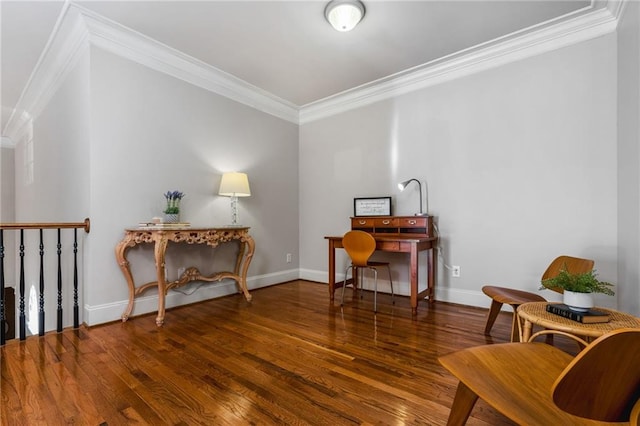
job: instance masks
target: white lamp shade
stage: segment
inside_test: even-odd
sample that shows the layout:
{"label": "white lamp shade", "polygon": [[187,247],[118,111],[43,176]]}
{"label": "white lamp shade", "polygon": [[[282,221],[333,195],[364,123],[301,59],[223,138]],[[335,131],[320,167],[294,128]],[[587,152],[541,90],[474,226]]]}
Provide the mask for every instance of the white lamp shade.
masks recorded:
{"label": "white lamp shade", "polygon": [[219,190],[219,195],[224,196],[247,197],[251,195],[248,178],[246,173],[231,172],[227,173],[224,173],[221,180]]}
{"label": "white lamp shade", "polygon": [[365,11],[364,6],[359,0],[332,0],[327,6],[325,10],[325,17],[333,27],[335,29],[342,32],[351,31],[360,21],[364,15]]}

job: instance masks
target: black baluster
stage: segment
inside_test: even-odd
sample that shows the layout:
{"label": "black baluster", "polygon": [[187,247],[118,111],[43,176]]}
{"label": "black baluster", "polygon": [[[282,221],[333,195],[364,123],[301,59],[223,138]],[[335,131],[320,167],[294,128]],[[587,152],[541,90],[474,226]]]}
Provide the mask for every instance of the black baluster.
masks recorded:
{"label": "black baluster", "polygon": [[20,292],[19,303],[19,314],[20,340],[26,340],[26,327],[25,304],[25,282],[24,259],[25,254],[24,237],[24,229],[20,229],[20,242],[19,249],[20,265],[19,288]]}
{"label": "black baluster", "polygon": [[74,302],[74,328],[79,328],[79,319],[78,296],[78,279],[77,256],[77,245],[78,247],[77,238],[77,228],[74,228],[74,242],[73,246],[74,260],[74,276],[73,280],[74,290],[74,299],[73,304]]}
{"label": "black baluster", "polygon": [[60,332],[63,330],[63,319],[62,296],[62,274],[61,263],[62,259],[61,254],[62,253],[61,246],[61,230],[59,227],[57,230],[57,256],[58,260],[57,275],[57,331]]}
{"label": "black baluster", "polygon": [[0,229],[0,346],[4,345],[6,340],[5,329],[5,299],[4,301],[5,293],[5,285],[4,262],[4,247],[3,234],[4,230]]}
{"label": "black baluster", "polygon": [[39,231],[39,236],[40,240],[39,245],[40,265],[39,278],[39,291],[38,308],[39,330],[38,332],[39,336],[44,336],[45,323],[44,298],[44,254],[43,231],[42,227]]}

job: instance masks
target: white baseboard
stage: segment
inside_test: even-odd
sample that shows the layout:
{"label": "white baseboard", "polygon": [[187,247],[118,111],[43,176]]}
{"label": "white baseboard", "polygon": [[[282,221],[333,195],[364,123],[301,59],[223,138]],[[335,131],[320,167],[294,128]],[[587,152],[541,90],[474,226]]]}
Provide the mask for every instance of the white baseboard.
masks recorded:
{"label": "white baseboard", "polygon": [[[436,300],[470,306],[485,308],[489,309],[492,300],[481,291],[457,289],[445,288],[439,289],[436,285]],[[508,310],[512,309],[508,306],[507,306]]]}
{"label": "white baseboard", "polygon": [[[238,292],[236,282],[228,278],[219,282],[207,283],[193,282],[179,289],[174,289],[167,294],[166,301],[166,309],[170,308],[234,294]],[[128,299],[99,305],[84,305],[84,317],[83,322],[89,326],[120,320],[123,313],[128,303]],[[252,290],[298,279],[300,274],[298,269],[293,269],[276,273],[257,276],[247,278],[248,289]],[[136,298],[131,317],[157,311],[158,301],[157,293]]]}
{"label": "white baseboard", "polygon": [[[166,299],[166,307],[169,308],[225,296],[237,293],[236,283],[232,280],[225,280],[215,283],[200,283],[194,282],[184,287],[169,292]],[[252,290],[299,279],[323,283],[328,283],[328,271],[322,271],[306,269],[292,269],[275,273],[251,277],[247,279],[249,290]],[[470,290],[446,288],[439,288],[436,284],[436,300],[483,308],[489,308],[491,300],[480,290]],[[84,322],[90,326],[119,320],[127,305],[128,300],[93,306],[85,304],[84,309]],[[131,317],[156,311],[158,298],[154,293],[150,295],[136,298],[133,311]],[[408,295],[409,284],[405,282],[393,283],[397,294]],[[337,273],[335,278],[342,281],[344,273]],[[510,311],[511,307],[504,305],[503,310]]]}
{"label": "white baseboard", "polygon": [[[492,300],[484,294],[481,289],[475,290],[454,289],[450,288],[443,288],[436,285],[436,301],[442,301],[483,308],[489,308]],[[300,269],[300,279],[326,283],[328,282],[328,272],[315,270]],[[396,282],[394,279],[394,289],[396,294],[408,296],[410,287],[408,282]],[[336,273],[336,281],[344,280],[344,272],[340,273]],[[502,310],[510,311],[512,307],[504,305]]]}
{"label": "white baseboard", "polygon": [[[306,280],[323,283],[328,283],[328,271],[322,271],[306,269],[299,269],[300,279]],[[336,273],[336,279],[343,280],[344,273]]]}

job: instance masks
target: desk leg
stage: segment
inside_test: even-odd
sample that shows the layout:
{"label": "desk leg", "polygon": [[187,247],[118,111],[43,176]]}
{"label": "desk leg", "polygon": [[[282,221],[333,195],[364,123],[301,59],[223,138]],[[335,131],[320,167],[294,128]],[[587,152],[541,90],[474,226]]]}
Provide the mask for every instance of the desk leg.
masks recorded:
{"label": "desk leg", "polygon": [[412,315],[417,315],[418,297],[418,254],[417,245],[415,244],[411,244],[410,259],[410,301],[411,305]]}
{"label": "desk leg", "polygon": [[165,254],[168,241],[163,235],[156,239],[154,252],[155,256],[157,281],[158,295],[158,313],[156,319],[157,326],[162,326],[164,323],[166,294],[167,291],[166,286],[167,284],[165,278]]}
{"label": "desk leg", "polygon": [[328,254],[329,264],[328,281],[329,287],[330,301],[332,302],[334,301],[335,279],[335,244],[333,240],[329,240],[329,250]]}
{"label": "desk leg", "polygon": [[436,269],[437,263],[437,251],[435,246],[430,249],[430,255],[428,258],[428,280],[427,284],[428,288],[428,300],[429,304],[433,304],[435,301],[435,284],[437,273]]}
{"label": "desk leg", "polygon": [[116,246],[115,253],[117,262],[127,282],[129,290],[129,299],[127,307],[121,317],[123,322],[127,321],[131,313],[132,312],[135,294],[135,284],[130,269],[130,265],[126,258],[126,251],[130,243],[129,239],[126,237]]}

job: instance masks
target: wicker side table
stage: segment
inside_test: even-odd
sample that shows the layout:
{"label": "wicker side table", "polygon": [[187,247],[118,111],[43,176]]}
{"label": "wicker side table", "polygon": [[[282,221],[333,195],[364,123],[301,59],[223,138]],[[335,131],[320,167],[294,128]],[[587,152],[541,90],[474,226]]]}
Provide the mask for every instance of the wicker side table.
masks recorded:
{"label": "wicker side table", "polygon": [[549,330],[554,330],[571,335],[576,336],[586,344],[592,340],[615,329],[626,328],[640,328],[640,318],[621,312],[609,309],[597,307],[596,309],[610,315],[610,321],[606,323],[602,323],[586,324],[571,320],[555,314],[546,311],[546,305],[550,302],[533,302],[520,305],[517,311],[518,316],[521,320],[520,342],[528,342],[537,335],[532,336],[532,327],[534,323]]}

